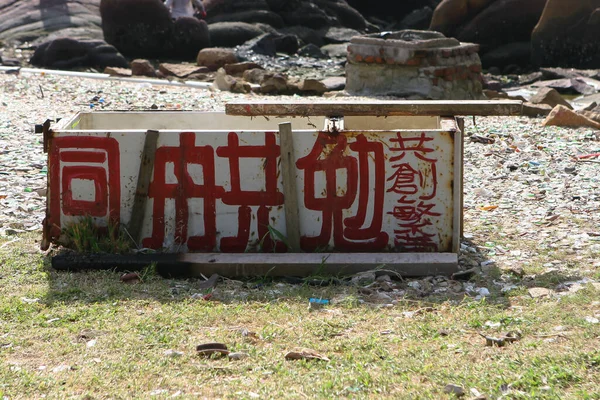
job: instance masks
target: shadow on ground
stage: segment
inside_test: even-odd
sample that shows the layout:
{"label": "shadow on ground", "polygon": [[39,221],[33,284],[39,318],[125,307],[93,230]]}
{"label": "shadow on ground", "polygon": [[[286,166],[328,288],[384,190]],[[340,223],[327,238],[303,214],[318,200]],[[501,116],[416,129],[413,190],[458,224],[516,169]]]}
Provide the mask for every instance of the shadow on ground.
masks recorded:
{"label": "shadow on ground", "polygon": [[553,289],[562,283],[582,279],[577,274],[566,274],[556,271],[534,276],[520,275],[518,269],[514,271],[501,271],[486,255],[478,243],[465,240],[460,258],[460,272],[452,276],[402,277],[382,266],[374,270],[351,276],[330,276],[314,275],[306,278],[262,276],[237,280],[220,277],[213,284],[207,281],[208,277],[165,277],[169,271],[157,271],[152,265],[127,276],[123,276],[133,270],[124,265],[107,270],[58,271],[52,268],[50,256],[45,259],[45,267],[48,271],[48,292],[45,300],[49,304],[57,302],[111,302],[125,300],[155,300],[163,302],[208,301],[231,303],[287,301],[308,303],[311,297],[339,301],[353,302],[357,305],[384,307],[406,301],[425,305],[451,302],[457,304],[467,301],[489,301],[501,306],[511,306],[508,295],[514,290],[526,290],[533,287]]}

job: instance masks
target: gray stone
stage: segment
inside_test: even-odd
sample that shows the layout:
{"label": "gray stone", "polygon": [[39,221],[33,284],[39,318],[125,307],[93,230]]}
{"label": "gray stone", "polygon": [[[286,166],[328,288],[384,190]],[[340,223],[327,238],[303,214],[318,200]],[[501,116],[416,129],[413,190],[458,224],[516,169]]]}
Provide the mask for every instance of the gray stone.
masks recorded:
{"label": "gray stone", "polygon": [[541,87],[538,91],[530,100],[531,103],[536,104],[544,104],[548,105],[552,108],[559,104],[564,106],[570,109],[574,109],[573,108],[570,103],[563,98],[555,89],[547,87]]}

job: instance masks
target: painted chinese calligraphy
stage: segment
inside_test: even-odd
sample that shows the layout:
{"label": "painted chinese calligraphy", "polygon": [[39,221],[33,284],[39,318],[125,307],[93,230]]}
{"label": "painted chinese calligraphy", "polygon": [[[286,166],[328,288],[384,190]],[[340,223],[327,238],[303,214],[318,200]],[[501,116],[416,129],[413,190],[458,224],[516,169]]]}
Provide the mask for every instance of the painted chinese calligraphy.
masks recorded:
{"label": "painted chinese calligraphy", "polygon": [[[440,196],[448,205],[452,176],[449,172],[451,140],[437,140],[434,133],[390,132],[374,135],[364,132],[330,134],[319,132],[314,135],[301,134],[294,137],[300,151],[296,163],[299,194],[298,211],[302,216],[300,223],[300,246],[302,250],[380,251],[386,249],[415,252],[442,251],[447,248],[447,235],[441,238],[440,231],[447,232],[452,223],[440,204]],[[280,172],[280,151],[276,133],[259,131],[248,133],[231,132],[221,133],[179,132],[165,138],[156,150],[154,168],[148,191],[148,205],[142,233],[142,246],[155,249],[166,247],[179,251],[221,252],[272,251],[283,252],[287,249],[281,238],[271,237],[275,226],[285,236],[284,195]],[[58,238],[64,225],[82,216],[91,216],[97,219],[119,221],[128,215],[122,209],[134,193],[136,179],[127,175],[137,167],[119,146],[124,136],[70,136],[53,138],[49,162],[50,193],[60,194],[49,197],[47,226],[51,227],[51,237]]]}
{"label": "painted chinese calligraphy", "polygon": [[[180,245],[186,244],[190,251],[213,251],[217,248],[216,200],[220,200],[225,204],[238,206],[238,234],[234,237],[221,237],[219,244],[220,250],[226,252],[244,252],[248,246],[250,226],[252,215],[250,206],[259,206],[257,214],[259,235],[263,240],[263,251],[285,251],[285,244],[278,242],[274,244],[268,233],[270,207],[283,204],[283,194],[277,190],[277,159],[280,151],[274,133],[265,132],[265,145],[251,146],[240,146],[237,134],[233,132],[229,133],[227,146],[217,147],[216,152],[218,156],[229,159],[231,190],[226,191],[224,187],[216,184],[215,165],[215,151],[212,146],[199,146],[195,144],[196,134],[192,132],[185,132],[180,134],[180,146],[164,146],[159,148],[156,154],[153,180],[150,186],[148,196],[153,200],[152,236],[143,240],[144,246],[152,248],[162,248],[165,237],[165,203],[167,199],[175,199],[176,205],[175,230],[175,241]],[[241,189],[240,172],[240,161],[244,158],[265,158],[264,166],[266,183],[264,191],[247,191]],[[188,236],[189,199],[203,199],[204,236]],[[197,184],[190,171],[190,165],[198,165],[202,167],[202,184]],[[176,183],[166,183],[166,167],[169,162],[174,166]]]}
{"label": "painted chinese calligraphy", "polygon": [[[66,216],[82,216],[105,217],[113,221],[120,221],[121,193],[119,151],[119,144],[115,139],[108,137],[88,137],[70,136],[55,138],[52,142],[49,158],[50,170],[49,168],[50,193],[62,194],[49,197],[48,212],[46,224],[51,227],[50,232],[51,237],[58,237],[61,232],[61,213]],[[86,193],[75,193],[75,183],[83,184],[85,182],[91,186],[92,199],[81,198]]]}
{"label": "painted chinese calligraphy", "polygon": [[[344,135],[332,136],[322,132],[318,137],[310,153],[296,162],[297,168],[305,171],[304,180],[304,203],[306,208],[322,212],[322,222],[320,234],[313,237],[301,236],[301,249],[312,251],[328,245],[333,231],[334,247],[345,250],[381,249],[388,244],[388,235],[381,231],[385,172],[382,143],[369,142],[362,134],[349,147],[358,153],[358,158],[346,155],[347,139]],[[374,216],[370,226],[362,229],[366,217],[369,199],[369,178],[368,161],[369,153],[373,153],[375,160],[375,190],[373,210]],[[325,194],[318,198],[315,191],[315,177],[318,172],[325,172]],[[358,194],[359,202],[357,215],[343,219],[343,211],[350,209]],[[341,186],[344,190],[338,190],[337,170],[345,170],[347,178]],[[362,183],[358,190],[358,180]]]}
{"label": "painted chinese calligraphy", "polygon": [[[405,133],[398,132],[396,137],[389,140],[397,146],[389,149],[396,155],[389,157],[395,172],[386,180],[392,184],[386,191],[401,195],[390,214],[397,220],[398,226],[394,231],[395,236],[394,243],[399,249],[409,251],[435,251],[439,248],[434,233],[428,233],[427,227],[433,225],[429,217],[438,217],[442,214],[433,211],[435,204],[429,201],[435,198],[438,186],[436,165],[437,161],[430,153],[434,152],[434,148],[426,146],[434,139],[423,132],[418,136],[410,136]],[[405,157],[409,153],[414,154],[417,162],[410,163]]]}

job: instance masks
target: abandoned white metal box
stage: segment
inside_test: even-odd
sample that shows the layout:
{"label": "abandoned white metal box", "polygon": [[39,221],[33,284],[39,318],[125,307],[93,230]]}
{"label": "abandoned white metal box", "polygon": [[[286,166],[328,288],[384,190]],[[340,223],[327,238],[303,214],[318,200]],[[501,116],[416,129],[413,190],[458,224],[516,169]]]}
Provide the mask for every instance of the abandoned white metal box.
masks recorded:
{"label": "abandoned white metal box", "polygon": [[[276,112],[244,105],[228,105],[228,112],[250,116],[240,116],[206,112],[83,112],[45,129],[45,143],[48,153],[48,194],[43,247],[60,241],[62,229],[88,216],[100,227],[114,221],[126,228],[139,247],[186,255],[178,258],[223,275],[250,275],[270,270],[275,274],[306,275],[317,267],[328,272],[349,272],[384,265],[410,275],[454,272],[460,241],[462,206],[462,133],[454,116],[424,115],[353,115],[349,107],[320,112],[287,108]],[[259,114],[286,114],[290,115],[265,117]]]}

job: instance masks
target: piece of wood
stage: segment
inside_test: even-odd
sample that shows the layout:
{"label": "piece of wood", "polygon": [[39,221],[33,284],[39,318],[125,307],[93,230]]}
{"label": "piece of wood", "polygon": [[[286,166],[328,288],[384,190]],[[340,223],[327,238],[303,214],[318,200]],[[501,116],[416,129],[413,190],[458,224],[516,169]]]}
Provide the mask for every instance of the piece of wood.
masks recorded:
{"label": "piece of wood", "polygon": [[153,262],[162,276],[196,276],[217,274],[228,277],[285,276],[305,277],[316,273],[329,275],[342,276],[381,268],[395,272],[403,276],[419,276],[442,275],[449,276],[458,271],[458,255],[454,253],[304,253],[300,254],[288,253],[186,253],[182,254],[134,254],[126,255],[98,254],[90,255],[70,254],[58,255],[52,258],[52,267],[58,270],[70,270],[74,271],[91,269],[140,270]]}
{"label": "piece of wood", "polygon": [[467,115],[487,116],[500,115],[520,115],[522,110],[522,102],[509,100],[479,100],[457,101],[398,100],[394,101],[360,102],[355,101],[321,102],[312,103],[304,102],[237,102],[225,104],[226,114],[242,116],[386,116],[444,116]]}
{"label": "piece of wood", "polygon": [[295,157],[293,144],[292,129],[291,122],[279,123],[279,135],[280,147],[281,165],[280,165],[283,184],[284,196],[284,207],[286,223],[286,235],[288,242],[289,250],[293,252],[300,252],[300,228],[298,212],[298,201],[296,179]]}
{"label": "piece of wood", "polygon": [[128,226],[128,232],[137,245],[141,240],[141,232],[145,213],[149,187],[153,170],[159,132],[155,130],[148,130],[146,133],[142,155],[138,174],[138,178],[131,217]]}

